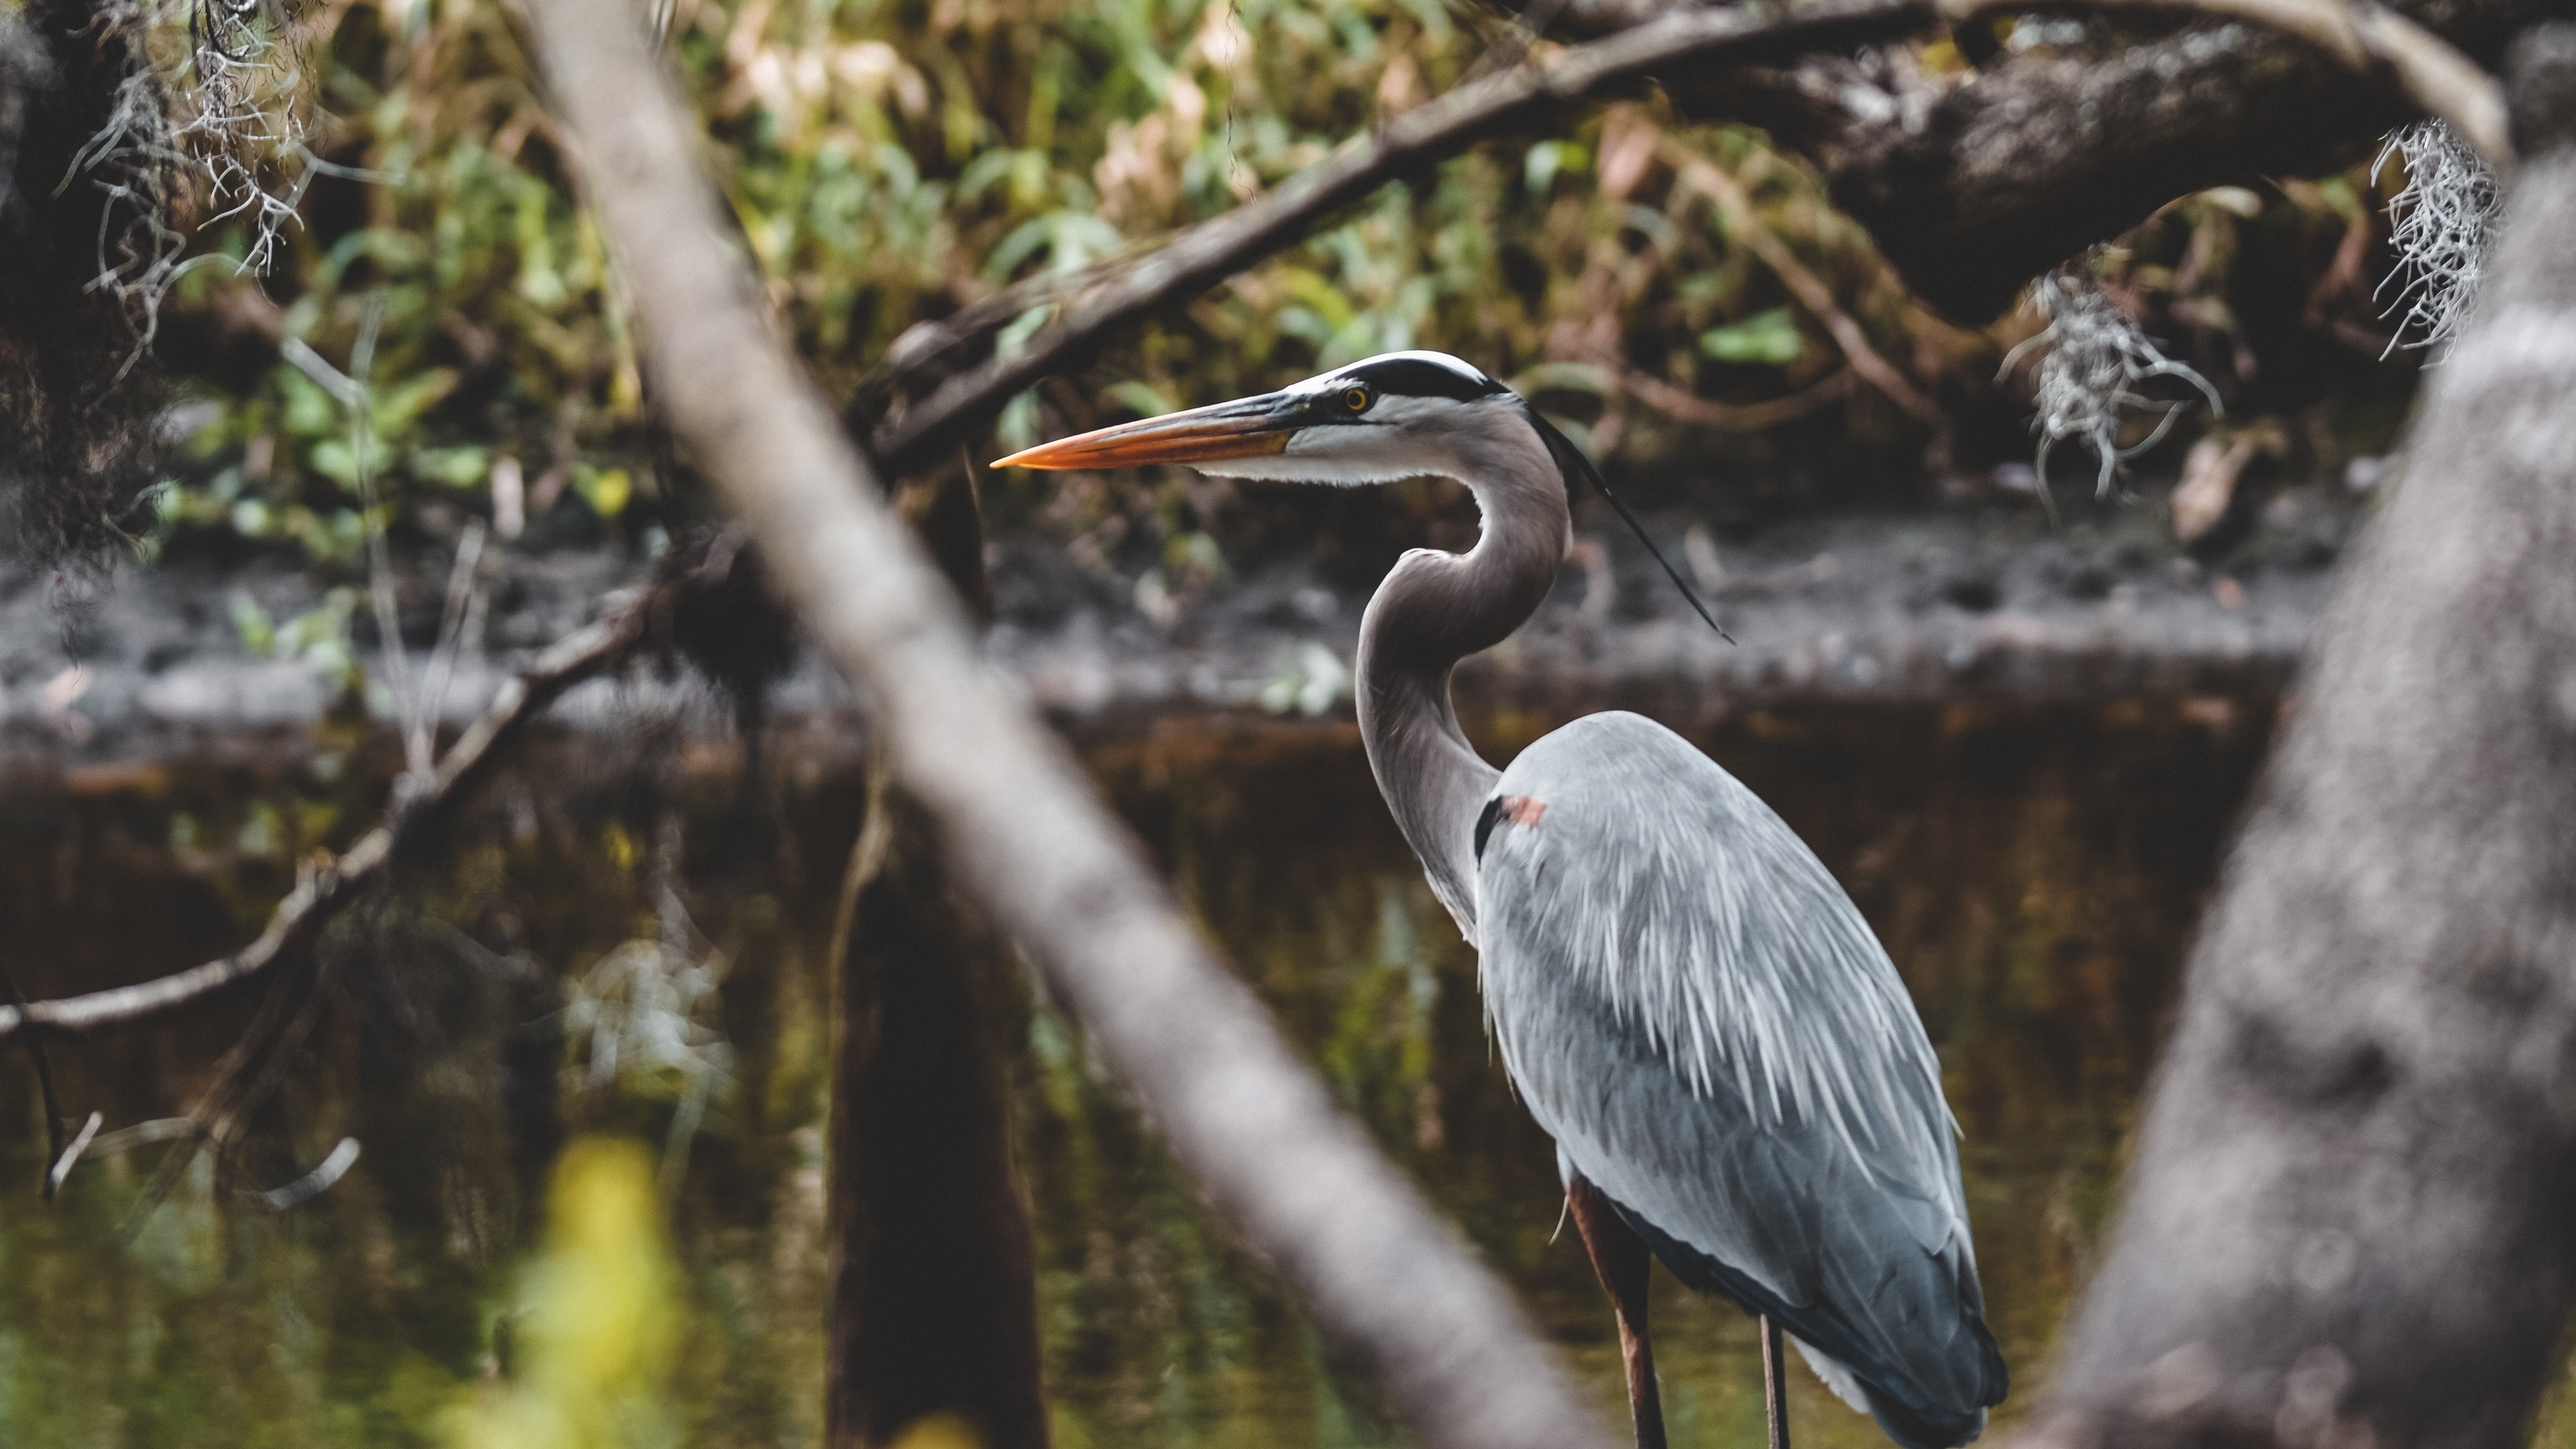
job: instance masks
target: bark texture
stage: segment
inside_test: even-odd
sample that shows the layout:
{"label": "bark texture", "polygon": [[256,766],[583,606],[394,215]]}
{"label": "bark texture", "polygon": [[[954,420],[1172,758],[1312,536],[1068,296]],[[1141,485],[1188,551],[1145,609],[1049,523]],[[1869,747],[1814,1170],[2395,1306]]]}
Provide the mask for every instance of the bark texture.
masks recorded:
{"label": "bark texture", "polygon": [[2139,1134],[2127,1203],[2106,1263],[2072,1323],[2043,1438],[2081,1444],[2256,1443],[2464,1449],[2521,1443],[2540,1392],[2558,1365],[2576,1274],[2576,681],[2576,252],[2576,158],[2563,119],[2576,114],[2576,49],[2560,35],[2517,64],[2516,121],[2527,153],[2477,318],[2432,381],[2404,477],[2350,560],[2284,736],[2232,854],[2188,970],[2180,1024]]}
{"label": "bark texture", "polygon": [[973,1423],[986,1449],[1043,1449],[1047,1442],[1029,1225],[1012,1157],[1007,1053],[1020,1008],[1008,955],[944,878],[919,811],[897,797],[871,806],[891,812],[885,861],[860,893],[840,980],[830,1145],[831,1316],[827,1374],[827,1443],[840,1449],[894,1444],[908,1426],[930,1413],[953,1413]]}
{"label": "bark texture", "polygon": [[[2096,21],[2102,40],[2078,52],[2013,55],[1959,78],[1925,74],[1902,51],[1874,50],[1771,70],[1713,69],[1659,76],[1686,115],[1759,124],[1821,171],[1836,205],[1863,224],[1918,297],[1955,320],[1975,326],[2010,305],[2029,278],[2137,224],[2171,199],[2211,186],[2322,171],[2367,153],[2383,133],[2414,115],[2394,88],[2357,74],[2304,42],[2243,23],[2203,24],[2142,40],[2132,22]],[[2396,0],[2393,7],[2486,64],[2496,65],[2515,33],[2540,20],[2576,15],[2571,0]],[[1672,0],[1570,0],[1558,24],[1572,34],[1599,34],[1690,5]]]}

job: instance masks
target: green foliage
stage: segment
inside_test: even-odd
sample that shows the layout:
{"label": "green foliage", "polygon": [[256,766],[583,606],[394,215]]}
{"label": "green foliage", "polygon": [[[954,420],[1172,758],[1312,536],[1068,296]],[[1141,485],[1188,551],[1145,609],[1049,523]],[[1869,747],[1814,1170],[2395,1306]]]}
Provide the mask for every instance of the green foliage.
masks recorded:
{"label": "green foliage", "polygon": [[245,590],[236,589],[229,595],[229,612],[245,654],[302,662],[333,688],[344,688],[357,677],[358,671],[349,629],[358,598],[354,589],[343,587],[328,590],[321,605],[281,625]]}
{"label": "green foliage", "polygon": [[1797,361],[1805,349],[1805,340],[1789,308],[1781,307],[1761,312],[1732,325],[1712,329],[1699,335],[1700,352],[1717,361],[1781,366]]}
{"label": "green foliage", "polygon": [[[705,120],[724,196],[801,349],[829,390],[847,390],[905,328],[1023,278],[1130,252],[1276,184],[1375,122],[1452,86],[1497,38],[1489,23],[1424,0],[1000,0],[923,7],[878,0],[696,0],[674,17],[672,48]],[[385,495],[411,514],[436,501],[483,510],[494,464],[513,459],[540,504],[570,495],[604,518],[666,493],[629,321],[572,163],[538,97],[522,24],[500,0],[358,0],[317,13],[305,52],[327,113],[313,118],[314,148],[341,169],[318,180],[267,284],[278,327],[346,371],[371,310],[380,317],[368,408]],[[1625,106],[1565,137],[1495,146],[1377,195],[1349,217],[1120,346],[1092,372],[1020,401],[999,430],[1013,447],[1051,428],[1206,401],[1383,349],[1444,346],[1504,373],[1607,354],[1688,389],[1769,396],[1831,365],[1799,352],[1775,282],[1712,232],[1652,163],[1662,120]],[[296,542],[319,561],[347,566],[363,533],[349,420],[316,383],[284,363],[221,384],[223,404],[172,520]],[[1819,269],[1875,288],[1880,269],[1849,226],[1835,226],[1805,174],[1773,162],[1758,198],[1794,246],[1827,254]],[[183,277],[173,307],[206,315],[268,306],[220,267]],[[1703,149],[1746,157],[1751,137],[1709,132]],[[1015,347],[1047,319],[1037,312],[1001,338]],[[1903,339],[1903,306],[1871,316]],[[250,242],[239,226],[215,239],[238,255]],[[1707,343],[1750,327],[1759,345]]]}
{"label": "green foliage", "polygon": [[[846,396],[905,329],[1025,279],[1129,255],[1274,186],[1380,121],[1452,87],[1503,38],[1493,15],[1417,0],[686,0],[673,15],[669,46],[711,139],[707,160],[783,320],[827,391]],[[1987,397],[2000,348],[2037,329],[2028,319],[1969,334],[1926,315],[1807,172],[1742,128],[1685,126],[1653,104],[1619,103],[1570,123],[1565,135],[1504,138],[1379,193],[1315,235],[1117,343],[1091,368],[1019,398],[999,421],[997,444],[1239,394],[1375,351],[1425,345],[1459,353],[1597,425],[1580,435],[1630,463],[1713,444],[1669,400],[1754,403],[1808,389],[1843,367],[1841,320],[1819,315],[1759,257],[1776,240],[1882,356],[1952,406]],[[495,471],[524,482],[531,519],[562,506],[641,537],[681,483],[653,430],[629,312],[533,74],[522,21],[504,0],[349,0],[306,21],[313,151],[328,158],[262,292],[217,266],[184,275],[171,306],[207,319],[252,314],[352,374],[362,334],[375,338],[367,413],[389,520],[452,530],[464,510],[489,513]],[[347,411],[304,373],[282,362],[205,381],[222,403],[166,521],[291,542],[328,567],[354,567],[365,529]],[[1137,549],[1136,569],[1182,545],[1167,587],[1222,574],[1217,514],[1237,504],[1172,471],[1161,479],[1080,490],[1006,479],[993,506],[1080,545]],[[2149,232],[2188,230],[2171,313],[2208,350],[2244,347],[2225,297],[2225,243],[2273,200],[2235,190],[2171,210]],[[1808,426],[1900,458],[1920,452],[1924,430],[1861,388],[1846,413]],[[1050,320],[1039,307],[1000,334],[1008,352]],[[1716,173],[1744,198],[1737,214],[1691,177]],[[2328,206],[2326,190],[2286,183],[2301,214]],[[253,233],[238,222],[210,243],[242,255]]]}

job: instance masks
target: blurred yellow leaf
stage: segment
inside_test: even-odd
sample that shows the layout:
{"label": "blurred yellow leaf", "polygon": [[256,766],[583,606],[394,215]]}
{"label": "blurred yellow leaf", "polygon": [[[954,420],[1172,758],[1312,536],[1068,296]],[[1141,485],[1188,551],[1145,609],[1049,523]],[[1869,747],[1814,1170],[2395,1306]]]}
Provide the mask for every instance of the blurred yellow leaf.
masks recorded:
{"label": "blurred yellow leaf", "polygon": [[592,469],[582,468],[575,471],[574,486],[586,503],[602,518],[613,518],[620,514],[632,499],[633,481],[628,471],[622,468]]}
{"label": "blurred yellow leaf", "polygon": [[894,1440],[893,1449],[982,1449],[982,1440],[970,1422],[957,1414],[943,1411],[923,1416],[909,1424]]}
{"label": "blurred yellow leaf", "polygon": [[674,1277],[652,1155],[640,1145],[623,1139],[584,1138],[566,1148],[554,1175],[544,1253],[528,1274],[519,1321],[524,1347],[522,1368],[506,1386],[471,1403],[457,1415],[451,1442],[459,1449],[617,1449],[669,1440],[669,1414],[662,1392],[678,1331]]}

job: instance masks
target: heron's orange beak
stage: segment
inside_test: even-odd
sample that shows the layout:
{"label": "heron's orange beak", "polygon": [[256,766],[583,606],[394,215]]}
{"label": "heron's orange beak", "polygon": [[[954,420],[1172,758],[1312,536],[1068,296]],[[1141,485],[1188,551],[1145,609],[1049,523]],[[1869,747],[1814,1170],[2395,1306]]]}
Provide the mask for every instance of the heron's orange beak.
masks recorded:
{"label": "heron's orange beak", "polygon": [[1278,398],[1264,395],[1100,429],[1041,445],[993,462],[989,467],[1049,470],[1104,469],[1163,463],[1191,463],[1281,453],[1300,425],[1276,406]]}

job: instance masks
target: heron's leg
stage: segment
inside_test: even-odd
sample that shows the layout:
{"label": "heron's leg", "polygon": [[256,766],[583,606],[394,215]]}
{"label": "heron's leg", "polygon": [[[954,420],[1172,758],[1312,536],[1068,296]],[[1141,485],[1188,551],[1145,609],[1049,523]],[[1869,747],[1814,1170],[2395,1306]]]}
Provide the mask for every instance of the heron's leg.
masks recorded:
{"label": "heron's leg", "polygon": [[1785,1379],[1784,1343],[1779,1323],[1768,1314],[1760,1315],[1769,1449],[1789,1449]]}
{"label": "heron's leg", "polygon": [[1619,1331],[1638,1449],[1665,1449],[1666,1441],[1648,1331],[1647,1303],[1651,1253],[1644,1241],[1627,1226],[1609,1200],[1589,1181],[1575,1173],[1568,1185],[1568,1205],[1596,1272],[1613,1303]]}

